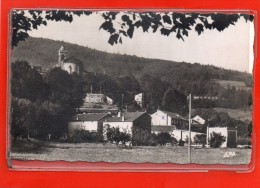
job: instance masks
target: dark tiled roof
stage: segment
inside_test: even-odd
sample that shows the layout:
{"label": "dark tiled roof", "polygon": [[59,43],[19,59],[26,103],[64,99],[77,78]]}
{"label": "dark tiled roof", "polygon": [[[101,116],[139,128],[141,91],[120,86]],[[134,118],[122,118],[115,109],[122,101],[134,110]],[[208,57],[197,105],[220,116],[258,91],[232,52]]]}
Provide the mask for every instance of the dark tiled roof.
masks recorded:
{"label": "dark tiled roof", "polygon": [[64,58],[63,63],[67,63],[67,62],[76,64],[81,65],[82,65],[82,64],[81,60],[78,59],[74,57],[70,57],[65,59]]}
{"label": "dark tiled roof", "polygon": [[169,116],[175,119],[178,119],[187,121],[189,120],[185,118],[176,113],[171,112],[162,110],[159,110],[165,113]]}
{"label": "dark tiled roof", "polygon": [[[124,113],[124,121],[127,122],[132,122],[147,112],[126,112],[128,113]],[[122,117],[114,116],[115,117],[110,117],[105,120],[108,122],[122,122]]]}
{"label": "dark tiled roof", "polygon": [[176,128],[173,126],[151,126],[151,131],[167,132],[170,132],[174,130]]}
{"label": "dark tiled roof", "polygon": [[96,113],[94,114],[79,114],[75,115],[72,119],[74,121],[96,121],[100,120],[105,117],[109,115],[106,113]]}
{"label": "dark tiled roof", "polygon": [[[155,126],[151,126],[151,131],[166,132],[171,132],[176,129],[176,130],[189,131],[189,129],[187,128],[178,128],[174,126],[165,126],[153,125]],[[200,133],[204,133],[202,130],[193,128],[194,127],[191,127],[191,131],[194,132]]]}

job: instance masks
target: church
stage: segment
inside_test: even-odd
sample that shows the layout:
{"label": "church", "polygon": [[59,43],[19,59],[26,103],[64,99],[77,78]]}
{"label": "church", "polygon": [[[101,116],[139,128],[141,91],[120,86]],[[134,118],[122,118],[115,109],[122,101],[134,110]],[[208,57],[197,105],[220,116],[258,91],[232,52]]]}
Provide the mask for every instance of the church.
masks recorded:
{"label": "church", "polygon": [[74,57],[68,57],[68,52],[63,45],[62,45],[58,52],[58,64],[54,67],[59,67],[63,70],[69,72],[67,73],[71,74],[75,73],[79,75],[81,74],[83,70],[83,66],[82,62],[78,59]]}

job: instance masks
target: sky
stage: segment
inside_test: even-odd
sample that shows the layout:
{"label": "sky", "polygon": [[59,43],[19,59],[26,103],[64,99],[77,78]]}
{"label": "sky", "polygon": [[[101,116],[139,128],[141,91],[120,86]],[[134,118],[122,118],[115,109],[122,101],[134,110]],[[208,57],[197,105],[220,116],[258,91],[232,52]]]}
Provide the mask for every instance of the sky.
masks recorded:
{"label": "sky", "polygon": [[172,61],[193,63],[208,64],[229,69],[244,71],[251,73],[253,65],[253,51],[254,27],[252,22],[247,22],[242,18],[234,25],[229,26],[228,28],[221,32],[214,30],[206,30],[199,36],[194,30],[189,32],[189,36],[184,38],[184,41],[177,39],[174,33],[168,36],[162,36],[159,32],[155,33],[150,32],[145,33],[140,29],[135,30],[133,39],[123,37],[123,44],[117,44],[112,46],[107,42],[110,36],[105,30],[99,30],[100,26],[104,21],[100,14],[93,14],[89,16],[74,16],[72,23],[66,22],[60,22],[48,21],[47,26],[42,25],[36,30],[29,31],[29,36],[46,38],[68,42],[107,52],[114,53],[134,55],[142,57],[168,60]]}

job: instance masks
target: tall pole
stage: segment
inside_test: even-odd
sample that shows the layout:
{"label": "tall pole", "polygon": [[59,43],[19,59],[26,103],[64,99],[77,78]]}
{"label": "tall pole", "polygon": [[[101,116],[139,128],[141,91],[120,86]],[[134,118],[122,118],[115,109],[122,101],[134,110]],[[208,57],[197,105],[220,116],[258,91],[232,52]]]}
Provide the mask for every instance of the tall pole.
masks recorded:
{"label": "tall pole", "polygon": [[188,148],[188,163],[191,163],[191,94],[189,94],[189,133]]}
{"label": "tall pole", "polygon": [[206,137],[207,137],[206,142],[208,148],[209,146],[209,118],[208,120],[207,132]]}
{"label": "tall pole", "polygon": [[121,107],[123,110],[124,106],[124,94],[122,92],[122,107]]}

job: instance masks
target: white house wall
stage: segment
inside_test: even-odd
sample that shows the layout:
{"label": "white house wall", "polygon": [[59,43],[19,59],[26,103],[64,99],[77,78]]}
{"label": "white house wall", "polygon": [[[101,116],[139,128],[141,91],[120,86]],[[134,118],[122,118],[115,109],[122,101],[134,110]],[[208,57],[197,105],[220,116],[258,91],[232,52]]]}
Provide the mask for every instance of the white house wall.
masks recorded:
{"label": "white house wall", "polygon": [[[183,130],[173,130],[171,134],[172,135],[177,139],[178,142],[181,138],[181,133],[182,135],[182,139],[184,142],[186,138],[189,138],[189,131]],[[201,133],[195,132],[191,132],[191,139],[192,143],[194,140],[194,136],[198,134],[199,135],[203,134]]]}
{"label": "white house wall", "polygon": [[79,74],[79,66],[77,64],[73,63],[72,63],[67,62],[63,64],[61,68],[61,69],[66,71],[70,74],[75,73]]}
{"label": "white house wall", "polygon": [[151,125],[158,125],[156,126],[160,125],[164,126],[167,125],[171,125],[171,117],[169,117],[166,113],[162,113],[164,112],[158,110],[158,111],[151,115]]}
{"label": "white house wall", "polygon": [[71,134],[76,130],[86,130],[92,132],[97,132],[98,126],[98,122],[96,121],[84,121],[86,122],[80,121],[76,121],[78,122],[68,122],[68,128],[69,134]]}
{"label": "white house wall", "polygon": [[109,125],[110,128],[114,127],[115,128],[119,127],[119,129],[121,132],[126,131],[127,133],[132,135],[132,132],[133,122],[103,122],[103,127],[107,125]]}
{"label": "white house wall", "polygon": [[107,103],[111,105],[113,105],[113,99],[110,98],[106,96]]}
{"label": "white house wall", "polygon": [[143,93],[138,93],[140,94],[135,95],[135,100],[137,103],[138,104],[142,107],[143,103],[144,95]]}

